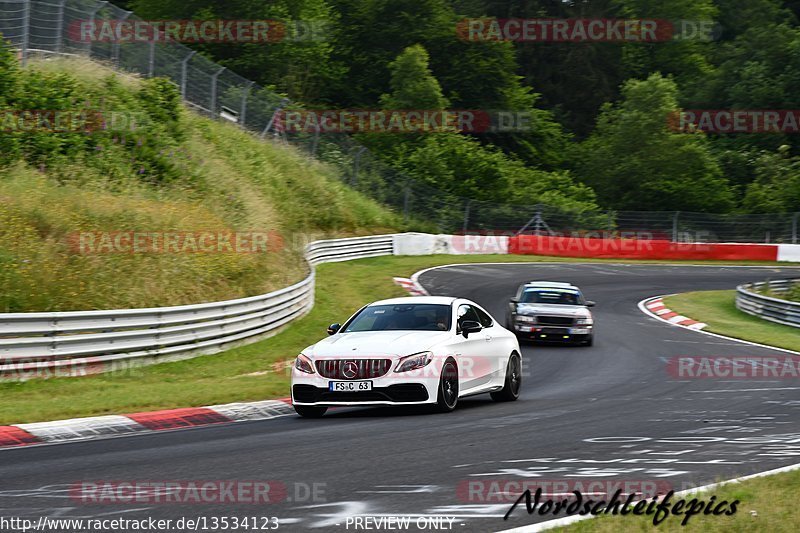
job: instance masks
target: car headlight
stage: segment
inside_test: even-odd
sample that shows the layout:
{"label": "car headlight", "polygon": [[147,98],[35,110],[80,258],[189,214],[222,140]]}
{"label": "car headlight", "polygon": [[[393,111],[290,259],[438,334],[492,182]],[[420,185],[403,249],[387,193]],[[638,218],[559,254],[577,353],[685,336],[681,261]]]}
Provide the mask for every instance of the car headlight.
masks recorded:
{"label": "car headlight", "polygon": [[529,323],[533,324],[537,323],[537,317],[533,316],[518,315],[516,318],[516,321],[519,322]]}
{"label": "car headlight", "polygon": [[575,321],[576,326],[577,325],[590,325],[594,322],[593,321],[591,317],[578,317]]}
{"label": "car headlight", "polygon": [[433,353],[428,351],[410,355],[402,358],[401,358],[395,368],[394,372],[405,372],[425,367],[433,360]]}
{"label": "car headlight", "polygon": [[301,372],[310,374],[314,374],[315,372],[312,362],[306,355],[300,354],[296,359],[294,367]]}

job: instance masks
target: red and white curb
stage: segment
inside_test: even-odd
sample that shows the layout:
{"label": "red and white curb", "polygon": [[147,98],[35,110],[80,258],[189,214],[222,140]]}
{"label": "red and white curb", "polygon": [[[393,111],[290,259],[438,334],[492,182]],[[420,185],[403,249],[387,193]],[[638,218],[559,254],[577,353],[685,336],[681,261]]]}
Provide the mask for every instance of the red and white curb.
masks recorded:
{"label": "red and white curb", "polygon": [[110,437],[227,423],[270,419],[294,414],[290,399],[286,399],[227,404],[203,407],[185,408],[120,415],[110,415],[45,422],[0,426],[0,449],[33,445],[50,444]]}
{"label": "red and white curb", "polygon": [[414,278],[408,279],[410,278],[393,277],[394,283],[400,286],[406,290],[411,296],[425,296],[429,295],[422,285]]}
{"label": "red and white curb", "polygon": [[690,329],[701,330],[708,326],[705,323],[699,322],[675,312],[666,307],[662,297],[657,297],[644,303],[644,307],[649,311],[649,313],[662,320],[673,324],[686,327]]}

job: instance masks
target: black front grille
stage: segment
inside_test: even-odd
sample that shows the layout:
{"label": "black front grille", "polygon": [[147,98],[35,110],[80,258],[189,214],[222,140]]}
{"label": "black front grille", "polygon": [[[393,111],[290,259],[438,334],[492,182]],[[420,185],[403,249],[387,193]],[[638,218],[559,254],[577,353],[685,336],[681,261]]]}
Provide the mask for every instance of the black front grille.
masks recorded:
{"label": "black front grille", "polygon": [[368,379],[380,377],[386,374],[391,369],[391,359],[335,359],[333,360],[320,360],[316,361],[316,368],[320,375],[326,378],[339,379]]}
{"label": "black front grille", "polygon": [[571,326],[574,322],[574,318],[570,317],[550,316],[537,316],[538,324],[544,325],[561,326]]}
{"label": "black front grille", "polygon": [[355,392],[333,392],[323,388],[318,388],[311,385],[293,385],[293,397],[296,402],[303,403],[348,402],[363,402],[367,403],[380,401],[407,402],[421,402],[429,399],[427,389],[421,384],[395,384],[388,387],[376,388],[371,391]]}

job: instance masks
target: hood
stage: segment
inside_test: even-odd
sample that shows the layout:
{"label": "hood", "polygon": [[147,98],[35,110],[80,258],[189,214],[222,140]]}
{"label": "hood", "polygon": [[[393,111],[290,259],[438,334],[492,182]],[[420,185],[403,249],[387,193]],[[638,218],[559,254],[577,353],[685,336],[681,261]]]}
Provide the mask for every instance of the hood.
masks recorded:
{"label": "hood", "polygon": [[585,306],[577,305],[550,304],[534,303],[521,303],[517,305],[517,314],[522,315],[539,315],[568,316],[572,317],[579,316],[591,316],[590,312]]}
{"label": "hood", "polygon": [[316,343],[302,353],[312,357],[332,357],[336,356],[349,357],[394,356],[404,356],[428,350],[435,345],[448,339],[451,333],[440,331],[368,331],[364,332],[338,333]]}

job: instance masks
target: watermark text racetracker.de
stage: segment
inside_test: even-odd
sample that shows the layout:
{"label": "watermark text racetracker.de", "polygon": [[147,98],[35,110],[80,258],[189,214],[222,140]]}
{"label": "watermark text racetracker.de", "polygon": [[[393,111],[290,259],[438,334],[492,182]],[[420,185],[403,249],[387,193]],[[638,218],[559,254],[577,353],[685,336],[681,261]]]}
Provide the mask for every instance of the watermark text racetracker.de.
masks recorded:
{"label": "watermark text racetracker.de", "polygon": [[199,230],[195,231],[153,231],[115,230],[113,231],[88,231],[72,233],[67,236],[67,243],[73,252],[84,255],[95,254],[140,254],[171,253],[175,254],[196,253],[243,253],[247,254],[277,252],[283,249],[283,239],[280,233],[274,230],[264,231]]}
{"label": "watermark text racetracker.de", "polygon": [[720,36],[720,26],[712,20],[624,19],[608,18],[473,18],[460,20],[456,26],[456,33],[462,40],[479,42],[486,41],[547,42],[646,42],[650,43],[687,40],[712,41]]}
{"label": "watermark text racetracker.de", "polygon": [[666,360],[666,370],[671,377],[679,379],[790,379],[800,380],[800,355],[776,355],[772,356],[677,356]]}
{"label": "watermark text racetracker.de", "polygon": [[72,41],[86,43],[96,42],[125,43],[161,43],[172,42],[195,43],[234,43],[267,44],[291,41],[295,42],[324,41],[328,40],[329,26],[326,20],[288,20],[253,19],[245,20],[202,19],[178,20],[100,19],[72,20],[67,29],[67,36]]}
{"label": "watermark text racetracker.de", "polygon": [[287,502],[298,503],[325,503],[326,483],[286,482],[278,480],[83,480],[70,485],[69,498],[74,502],[86,505],[110,504],[108,505],[173,504],[185,505],[190,504],[208,505],[225,504],[250,504],[257,505]]}

